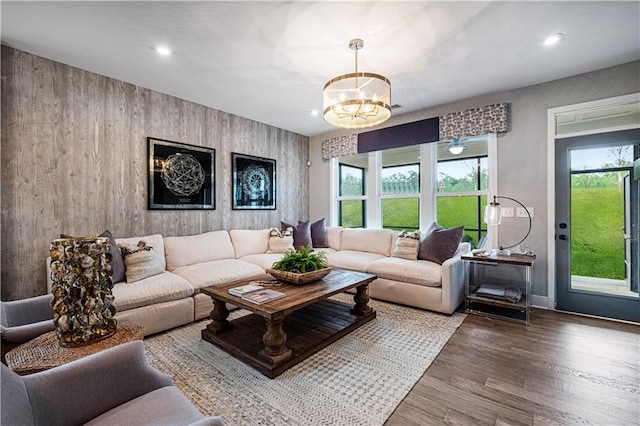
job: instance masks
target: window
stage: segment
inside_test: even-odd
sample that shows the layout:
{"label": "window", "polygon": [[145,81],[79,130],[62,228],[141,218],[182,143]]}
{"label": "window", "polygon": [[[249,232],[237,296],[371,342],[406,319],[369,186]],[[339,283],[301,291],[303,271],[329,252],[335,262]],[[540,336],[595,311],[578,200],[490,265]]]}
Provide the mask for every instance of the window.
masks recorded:
{"label": "window", "polygon": [[437,185],[437,222],[444,227],[453,227],[463,225],[465,230],[464,237],[475,247],[481,239],[487,235],[487,229],[482,217],[484,208],[487,202],[487,192],[489,188],[488,157],[487,141],[464,141],[465,149],[462,153],[455,155],[445,151],[450,142],[438,142]]}
{"label": "window", "polygon": [[481,137],[476,137],[457,142],[457,147],[464,145],[463,151],[455,155],[447,151],[450,142],[439,142],[392,149],[338,158],[332,161],[332,191],[334,203],[331,212],[331,223],[346,227],[367,227],[400,230],[427,230],[433,221],[447,228],[463,225],[465,229],[464,239],[475,245],[487,235],[488,231],[483,219],[483,213],[490,190],[495,192],[496,176],[494,164],[497,138],[494,134]]}
{"label": "window", "polygon": [[387,150],[382,152],[381,189],[381,200],[382,228],[397,230],[416,230],[420,228],[420,176],[419,155],[420,151],[418,146]]}
{"label": "window", "polygon": [[366,156],[354,156],[347,158],[350,164],[342,163],[339,164],[339,186],[338,207],[339,225],[345,227],[366,227],[366,168],[358,165],[366,161]]}

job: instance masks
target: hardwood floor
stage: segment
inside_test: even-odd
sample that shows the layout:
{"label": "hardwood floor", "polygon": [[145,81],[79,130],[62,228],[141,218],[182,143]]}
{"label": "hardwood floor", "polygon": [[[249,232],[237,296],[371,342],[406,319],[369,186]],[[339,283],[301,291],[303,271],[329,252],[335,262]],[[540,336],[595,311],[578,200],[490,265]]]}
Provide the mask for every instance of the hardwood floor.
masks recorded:
{"label": "hardwood floor", "polygon": [[636,425],[640,424],[640,326],[602,320],[543,310],[534,310],[530,326],[474,315],[469,315],[419,381],[385,424],[389,426],[435,425],[446,424],[469,425]]}

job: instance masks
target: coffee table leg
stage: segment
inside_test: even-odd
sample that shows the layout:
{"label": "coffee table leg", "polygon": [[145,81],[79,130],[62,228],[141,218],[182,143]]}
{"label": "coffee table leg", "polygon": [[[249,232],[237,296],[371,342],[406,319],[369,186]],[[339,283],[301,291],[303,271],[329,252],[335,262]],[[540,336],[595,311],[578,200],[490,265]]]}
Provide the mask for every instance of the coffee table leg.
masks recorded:
{"label": "coffee table leg", "polygon": [[226,306],[225,302],[213,299],[213,303],[214,307],[210,314],[210,318],[213,319],[211,323],[207,325],[207,329],[213,333],[218,334],[222,333],[231,329],[232,327],[230,323],[227,319],[229,315],[229,312]]}
{"label": "coffee table leg", "polygon": [[278,318],[276,319],[266,319],[267,329],[263,337],[264,348],[259,351],[259,356],[275,365],[287,360],[291,357],[292,351],[285,345],[287,338],[286,334],[283,330],[282,326],[285,318]]}
{"label": "coffee table leg", "polygon": [[362,285],[357,287],[356,288],[356,293],[354,297],[355,306],[350,311],[353,315],[362,316],[369,314],[374,310],[368,305],[369,298],[368,289],[368,285]]}

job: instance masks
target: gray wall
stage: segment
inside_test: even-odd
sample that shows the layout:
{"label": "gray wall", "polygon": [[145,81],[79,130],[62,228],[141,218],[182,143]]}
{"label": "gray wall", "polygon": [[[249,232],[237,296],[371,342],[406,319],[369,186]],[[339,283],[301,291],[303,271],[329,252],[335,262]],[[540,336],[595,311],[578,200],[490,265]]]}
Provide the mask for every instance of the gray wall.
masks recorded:
{"label": "gray wall", "polygon": [[[61,233],[76,235],[96,235],[109,228],[116,237],[139,236],[154,233],[166,235],[188,235],[218,229],[256,229],[279,225],[280,220],[291,222],[308,218],[307,181],[308,138],[303,136],[69,66],[2,46],[1,223],[1,270],[2,300],[19,299],[46,293],[45,263],[50,241]],[[216,211],[147,211],[147,136],[216,148]],[[277,211],[235,211],[231,209],[231,151],[277,159]]]}
{"label": "gray wall", "polygon": [[[449,113],[496,103],[506,102],[510,103],[510,131],[498,137],[498,193],[513,197],[526,204],[535,208],[532,233],[523,245],[532,249],[537,255],[534,271],[533,294],[539,296],[547,296],[547,168],[547,110],[551,108],[640,92],[640,62],[636,61],[615,67],[502,93],[490,94],[454,103],[435,107],[415,113],[393,116],[383,127],[406,123]],[[329,166],[321,160],[321,141],[329,138],[358,132],[344,130],[316,136],[310,139],[310,158],[312,162],[309,192],[315,195],[310,200],[310,218],[329,217],[330,206],[329,191]],[[515,241],[524,233],[520,223],[514,221],[511,230],[506,222],[500,226],[500,241],[507,243]],[[402,103],[402,99],[394,99],[394,103]]]}

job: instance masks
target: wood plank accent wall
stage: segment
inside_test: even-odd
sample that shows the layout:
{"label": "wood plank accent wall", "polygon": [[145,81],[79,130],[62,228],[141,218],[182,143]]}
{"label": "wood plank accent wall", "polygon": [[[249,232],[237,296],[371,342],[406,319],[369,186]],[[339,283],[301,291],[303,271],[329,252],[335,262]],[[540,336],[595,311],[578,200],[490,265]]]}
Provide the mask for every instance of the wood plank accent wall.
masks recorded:
{"label": "wood plank accent wall", "polygon": [[[46,293],[46,261],[50,241],[62,233],[77,235],[96,235],[108,229],[117,237],[140,236],[157,233],[167,236],[188,235],[219,229],[259,229],[279,225],[281,219],[290,223],[308,218],[308,138],[300,135],[20,51],[2,45],[1,136],[1,300],[15,300]],[[147,209],[147,136],[216,148],[216,211],[151,211]],[[276,159],[277,195],[277,210],[235,211],[231,209],[231,151]]]}

